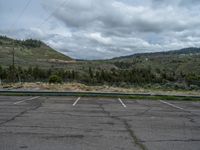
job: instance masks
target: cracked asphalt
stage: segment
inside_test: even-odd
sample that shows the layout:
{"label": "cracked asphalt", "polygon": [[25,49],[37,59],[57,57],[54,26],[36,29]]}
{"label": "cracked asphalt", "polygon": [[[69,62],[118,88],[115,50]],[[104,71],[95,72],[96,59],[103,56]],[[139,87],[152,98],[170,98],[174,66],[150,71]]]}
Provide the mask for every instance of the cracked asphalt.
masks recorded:
{"label": "cracked asphalt", "polygon": [[162,102],[158,100],[154,101],[148,100],[135,100],[121,99],[126,106],[127,107],[123,107],[122,103],[119,102],[117,98],[103,98],[81,97],[79,101],[76,97],[34,97],[0,96],[0,150],[20,150],[24,149],[31,150],[200,150],[200,102],[178,101],[172,101]]}

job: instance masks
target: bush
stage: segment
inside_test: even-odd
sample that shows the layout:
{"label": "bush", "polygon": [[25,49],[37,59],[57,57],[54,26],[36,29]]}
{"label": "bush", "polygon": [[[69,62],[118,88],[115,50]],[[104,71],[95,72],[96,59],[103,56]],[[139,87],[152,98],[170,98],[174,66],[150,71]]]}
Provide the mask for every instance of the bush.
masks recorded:
{"label": "bush", "polygon": [[193,90],[199,90],[200,88],[199,86],[195,85],[190,85],[190,89]]}
{"label": "bush", "polygon": [[37,48],[41,46],[42,44],[42,42],[38,40],[27,39],[27,40],[21,42],[23,45],[29,48]]}
{"label": "bush", "polygon": [[62,81],[61,77],[60,77],[56,75],[51,75],[49,78],[49,83],[62,83]]}

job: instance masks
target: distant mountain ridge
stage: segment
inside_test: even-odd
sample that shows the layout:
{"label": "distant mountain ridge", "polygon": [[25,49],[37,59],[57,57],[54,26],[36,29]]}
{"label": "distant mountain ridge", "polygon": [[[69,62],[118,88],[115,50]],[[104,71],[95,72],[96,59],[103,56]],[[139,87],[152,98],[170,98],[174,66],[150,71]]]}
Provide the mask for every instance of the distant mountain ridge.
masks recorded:
{"label": "distant mountain ridge", "polygon": [[142,53],[134,54],[132,55],[119,57],[111,59],[110,62],[114,63],[117,67],[121,69],[142,68],[147,68],[145,69],[151,68],[151,71],[155,72],[158,70],[164,70],[169,72],[173,72],[176,74],[191,74],[200,75],[200,48],[190,47],[191,48],[186,48],[178,50],[166,51],[162,52]]}
{"label": "distant mountain ridge", "polygon": [[11,39],[6,37],[0,37],[0,63],[2,75],[2,79],[11,81],[13,75],[12,70],[13,50],[14,48],[15,67],[18,73],[18,79],[20,77],[25,81],[36,81],[36,79],[41,79],[38,81],[47,81],[51,74],[58,74],[65,81],[75,81],[83,83],[87,83],[96,85],[103,84],[126,86],[129,85],[133,86],[137,85],[154,84],[169,88],[180,89],[191,88],[190,85],[192,85],[194,89],[199,89],[200,85],[200,48],[191,47],[178,50],[160,52],[135,54],[128,56],[124,56],[112,59],[104,60],[74,60],[67,56],[56,51],[41,41],[29,39],[24,41]]}
{"label": "distant mountain ridge", "polygon": [[61,64],[69,63],[75,60],[55,50],[47,45],[43,42],[38,40],[29,39],[25,40],[17,40],[4,36],[0,36],[0,63],[5,66],[9,66],[12,62],[13,52],[14,49],[15,60],[15,64],[22,66],[37,65],[43,67],[49,67],[53,65],[58,66]]}
{"label": "distant mountain ridge", "polygon": [[117,57],[113,58],[113,60],[119,59],[123,59],[135,57],[142,56],[153,56],[168,55],[174,55],[189,54],[200,54],[200,48],[194,47],[188,47],[190,48],[185,48],[178,50],[173,50],[158,52],[141,53],[138,53],[130,55]]}

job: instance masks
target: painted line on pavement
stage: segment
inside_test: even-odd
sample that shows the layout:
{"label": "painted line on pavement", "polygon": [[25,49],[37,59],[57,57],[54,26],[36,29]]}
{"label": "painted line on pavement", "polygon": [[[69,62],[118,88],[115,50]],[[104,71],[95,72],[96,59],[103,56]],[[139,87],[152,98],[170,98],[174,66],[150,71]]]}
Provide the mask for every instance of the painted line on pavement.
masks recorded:
{"label": "painted line on pavement", "polygon": [[164,104],[165,104],[177,109],[184,110],[185,110],[185,109],[170,103],[162,100],[159,101]]}
{"label": "painted line on pavement", "polygon": [[80,98],[79,96],[73,104],[74,107],[78,102],[80,99]]}
{"label": "painted line on pavement", "polygon": [[123,102],[120,97],[119,99],[118,97],[118,101],[121,103],[124,108],[128,107],[123,103]]}
{"label": "painted line on pavement", "polygon": [[27,99],[15,102],[14,104],[16,105],[17,104],[24,103],[22,102],[33,100],[39,98],[41,96],[36,96],[38,97],[34,97]]}

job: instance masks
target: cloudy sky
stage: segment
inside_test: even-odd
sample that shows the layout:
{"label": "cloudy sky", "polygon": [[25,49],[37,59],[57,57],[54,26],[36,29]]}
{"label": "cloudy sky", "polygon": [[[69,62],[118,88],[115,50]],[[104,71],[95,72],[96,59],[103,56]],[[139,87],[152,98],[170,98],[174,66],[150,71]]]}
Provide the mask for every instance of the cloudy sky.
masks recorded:
{"label": "cloudy sky", "polygon": [[124,55],[128,55],[136,53],[147,52],[164,51],[174,49],[178,49],[186,47],[200,47],[200,0],[14,0],[0,0],[0,34],[19,39],[25,39],[30,38],[39,39],[61,52],[74,58],[83,59],[105,59]]}

